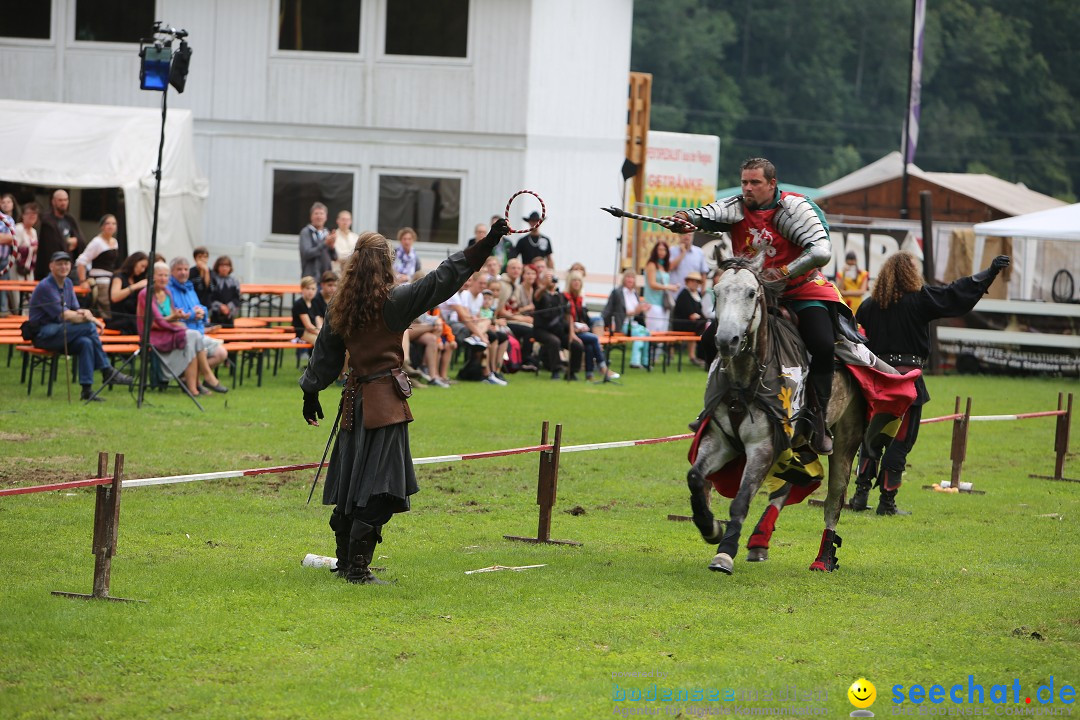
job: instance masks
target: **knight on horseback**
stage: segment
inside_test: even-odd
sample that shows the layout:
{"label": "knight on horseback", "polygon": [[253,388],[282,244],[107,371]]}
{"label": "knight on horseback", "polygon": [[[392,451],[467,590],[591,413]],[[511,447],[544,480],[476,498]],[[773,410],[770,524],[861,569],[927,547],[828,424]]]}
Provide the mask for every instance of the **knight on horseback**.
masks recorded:
{"label": "knight on horseback", "polygon": [[[706,206],[678,212],[666,219],[673,222],[672,232],[691,232],[694,226],[703,230],[728,232],[732,240],[732,252],[737,256],[750,256],[764,252],[764,266],[771,279],[785,279],[787,284],[781,302],[798,320],[799,333],[811,357],[808,381],[813,393],[811,449],[819,455],[832,454],[833,439],[826,420],[833,385],[836,314],[846,307],[838,291],[819,270],[831,260],[832,250],[828,225],[820,208],[804,196],[778,190],[774,164],[764,158],[750,158],[741,165],[742,194],[725,198]],[[705,409],[691,425],[695,432],[725,391],[715,385],[716,373],[711,373],[705,396]]]}

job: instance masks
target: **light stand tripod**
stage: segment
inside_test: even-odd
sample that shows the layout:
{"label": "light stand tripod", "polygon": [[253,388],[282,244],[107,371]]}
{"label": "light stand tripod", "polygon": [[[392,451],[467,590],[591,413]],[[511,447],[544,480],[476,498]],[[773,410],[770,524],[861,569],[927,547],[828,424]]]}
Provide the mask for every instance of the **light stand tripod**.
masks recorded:
{"label": "light stand tripod", "polygon": [[[162,118],[157,163],[154,170],[155,182],[154,206],[149,257],[151,272],[156,258],[161,183],[167,109],[168,86],[172,85],[179,93],[183,93],[189,66],[191,50],[185,39],[188,34],[186,30],[173,28],[159,21],[154,26],[155,37],[141,41],[140,56],[142,61],[140,71],[141,89],[162,92]],[[131,357],[128,362],[138,355],[142,357],[138,384],[137,407],[141,408],[143,404],[151,357],[157,356],[161,367],[173,377],[202,412],[202,407],[188,389],[166,365],[157,351],[150,343],[150,331],[153,320],[153,288],[147,285],[143,325],[140,342],[140,351]],[[180,42],[174,54],[171,43],[174,39]]]}
{"label": "light stand tripod", "polygon": [[[605,322],[605,330],[607,341],[605,345],[604,354],[606,369],[601,380],[597,384],[621,384],[610,377],[611,369],[610,358],[612,344],[611,340],[615,330],[612,319]],[[616,240],[616,250],[613,277],[612,295],[620,288],[620,274],[623,255],[623,246],[624,240],[623,233],[625,224],[620,217],[619,234]],[[623,179],[621,205],[625,207],[627,187],[630,180],[638,173],[639,166],[627,158],[622,165],[621,174]],[[625,357],[626,350],[624,347],[623,352]]]}

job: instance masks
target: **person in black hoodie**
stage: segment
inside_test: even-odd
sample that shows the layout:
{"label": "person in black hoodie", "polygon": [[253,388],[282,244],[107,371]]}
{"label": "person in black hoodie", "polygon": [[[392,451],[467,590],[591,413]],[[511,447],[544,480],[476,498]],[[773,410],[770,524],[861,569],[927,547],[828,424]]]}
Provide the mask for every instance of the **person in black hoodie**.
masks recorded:
{"label": "person in black hoodie", "polygon": [[[924,286],[919,261],[908,252],[898,252],[885,261],[879,273],[871,296],[860,305],[855,317],[867,336],[867,346],[876,355],[902,373],[924,366],[930,351],[930,321],[946,317],[958,317],[972,310],[1000,272],[1011,264],[1010,257],[1003,255],[996,257],[988,268],[970,277],[963,277],[946,286]],[[901,427],[881,458],[879,471],[877,455],[864,445],[860,452],[856,488],[851,504],[855,511],[866,510],[870,490],[875,480],[881,489],[877,515],[906,515],[911,513],[898,509],[895,502],[908,455],[916,442],[923,406],[931,399],[921,376],[916,381],[917,397],[904,417]]]}

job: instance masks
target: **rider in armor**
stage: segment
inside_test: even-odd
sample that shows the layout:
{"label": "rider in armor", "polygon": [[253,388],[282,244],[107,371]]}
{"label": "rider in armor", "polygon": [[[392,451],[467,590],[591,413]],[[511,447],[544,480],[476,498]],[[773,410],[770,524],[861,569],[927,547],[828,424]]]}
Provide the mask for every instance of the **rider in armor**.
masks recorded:
{"label": "rider in armor", "polygon": [[[826,418],[832,387],[834,368],[835,321],[839,306],[845,306],[838,291],[819,270],[831,260],[832,250],[828,225],[820,208],[804,196],[778,190],[774,164],[763,158],[750,158],[741,165],[742,194],[722,199],[707,206],[678,212],[666,219],[674,221],[673,231],[679,233],[691,232],[693,226],[709,231],[726,231],[731,235],[734,255],[750,256],[765,252],[764,266],[771,277],[788,281],[782,302],[798,319],[799,332],[810,356],[809,380],[816,402],[812,417],[811,449],[820,454],[832,454],[832,438]],[[711,410],[707,389],[705,412],[690,426],[695,429]]]}

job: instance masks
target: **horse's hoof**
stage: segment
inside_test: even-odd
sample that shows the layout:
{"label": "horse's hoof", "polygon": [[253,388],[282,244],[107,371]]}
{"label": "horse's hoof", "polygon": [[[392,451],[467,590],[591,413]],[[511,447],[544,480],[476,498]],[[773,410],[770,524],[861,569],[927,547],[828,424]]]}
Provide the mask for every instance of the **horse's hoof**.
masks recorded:
{"label": "horse's hoof", "polygon": [[746,560],[749,562],[763,562],[768,560],[768,548],[758,547],[760,548],[749,548],[747,554]]}
{"label": "horse's hoof", "polygon": [[722,572],[729,575],[733,574],[733,560],[727,553],[717,553],[708,566],[711,571]]}
{"label": "horse's hoof", "polygon": [[703,535],[703,538],[706,543],[713,545],[718,544],[723,537],[724,531],[722,523],[718,520],[714,518],[713,523],[713,527],[712,534],[708,536]]}

